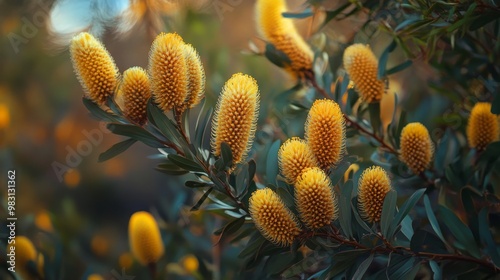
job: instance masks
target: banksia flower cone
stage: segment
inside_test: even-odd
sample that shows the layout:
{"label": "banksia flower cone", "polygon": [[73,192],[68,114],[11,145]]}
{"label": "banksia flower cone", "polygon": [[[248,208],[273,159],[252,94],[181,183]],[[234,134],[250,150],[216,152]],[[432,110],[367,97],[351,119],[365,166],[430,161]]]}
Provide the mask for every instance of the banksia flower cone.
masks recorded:
{"label": "banksia flower cone", "polygon": [[330,180],[326,174],[321,169],[314,167],[306,170],[300,175],[295,185],[295,189],[296,203],[301,219],[308,228],[313,229],[318,229],[331,223],[330,222],[337,217],[337,203],[333,193]]}
{"label": "banksia flower cone", "polygon": [[365,170],[360,177],[358,184],[358,200],[360,211],[362,218],[370,222],[380,222],[384,200],[386,195],[391,189],[391,185],[390,180],[386,172],[380,167],[374,166]]}
{"label": "banksia flower cone", "polygon": [[402,161],[417,175],[427,169],[433,157],[434,147],[427,128],[420,123],[409,123],[402,129],[400,143],[401,148],[400,152]]}
{"label": "banksia flower cone", "polygon": [[306,141],[296,137],[293,137],[282,144],[278,153],[278,157],[279,165],[281,172],[286,179],[289,183],[294,184],[297,178],[305,169],[317,166],[316,160],[312,151],[306,142]]}
{"label": "banksia flower cone", "polygon": [[499,141],[499,136],[500,130],[497,116],[491,113],[491,103],[483,102],[478,102],[473,108],[470,114],[467,127],[467,136],[468,142],[470,147],[481,151],[485,149],[487,145],[495,141]]}
{"label": "banksia flower cone", "polygon": [[286,207],[279,196],[269,188],[263,188],[255,191],[249,199],[249,208],[250,214],[256,226],[265,238],[276,244],[283,246],[288,246],[292,244],[295,238],[300,233],[300,228],[293,214]]}
{"label": "banksia flower cone", "polygon": [[326,169],[340,161],[344,150],[345,140],[345,125],[343,115],[338,104],[331,100],[324,99],[322,100],[316,100],[310,110],[305,125],[305,136],[308,144],[311,148],[321,168]]}
{"label": "banksia flower cone", "polygon": [[88,98],[97,104],[101,105],[105,104],[107,98],[113,94],[118,84],[118,69],[115,64],[113,59],[102,43],[90,34],[86,32],[82,32],[71,39],[70,52],[74,69],[80,82],[86,93]]}
{"label": "banksia flower cone", "polygon": [[154,100],[164,112],[170,111],[174,108],[182,108],[188,95],[189,78],[187,72],[188,71],[185,55],[185,44],[180,36],[174,33],[162,33],[157,36],[152,45],[149,56],[149,72],[151,80],[151,87],[153,92]]}
{"label": "banksia flower cone", "polygon": [[123,72],[123,79],[117,95],[117,101],[121,106],[127,118],[133,122],[141,126],[145,124],[147,120],[147,102],[151,96],[151,92],[149,79],[145,70],[139,67],[133,67]]}
{"label": "banksia flower cone", "polygon": [[141,211],[133,214],[130,219],[129,224],[129,240],[131,251],[135,257],[142,265],[146,265],[156,263],[163,254],[164,252],[164,247],[157,222],[151,214],[145,211]]}
{"label": "banksia flower cone", "polygon": [[214,155],[219,156],[221,152],[221,144],[225,142],[231,149],[234,163],[238,163],[242,162],[251,146],[254,137],[256,124],[258,116],[259,102],[259,94],[257,82],[250,76],[239,73],[233,75],[226,83],[218,100],[213,120],[212,135],[211,143]]}
{"label": "banksia flower cone", "polygon": [[304,73],[311,70],[314,56],[311,49],[297,31],[291,19],[283,17],[282,13],[287,12],[286,0],[276,0],[272,1],[266,0],[258,0],[256,4],[256,18],[258,30],[262,37],[274,45],[276,49],[287,55],[290,60],[290,65],[286,68],[297,77],[303,77]]}
{"label": "banksia flower cone", "polygon": [[188,108],[192,108],[201,102],[204,96],[205,84],[205,74],[203,66],[200,59],[199,55],[192,45],[188,44],[184,44],[184,49],[187,66],[187,71],[189,79],[188,90],[188,97],[184,105]]}
{"label": "banksia flower cone", "polygon": [[385,91],[385,83],[377,78],[378,68],[378,61],[369,46],[361,44],[355,44],[348,47],[345,51],[343,57],[343,61],[344,67],[349,75],[350,78],[354,83],[363,100],[369,103],[379,102],[382,98]]}

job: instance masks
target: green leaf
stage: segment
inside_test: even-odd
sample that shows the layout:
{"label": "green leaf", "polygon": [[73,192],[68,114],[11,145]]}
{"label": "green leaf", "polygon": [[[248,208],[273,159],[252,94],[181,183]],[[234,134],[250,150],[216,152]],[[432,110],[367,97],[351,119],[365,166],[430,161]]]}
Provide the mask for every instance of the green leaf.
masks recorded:
{"label": "green leaf", "polygon": [[406,60],[406,61],[398,65],[393,67],[388,70],[387,69],[385,75],[391,75],[395,73],[399,72],[407,68],[413,64],[412,60]]}
{"label": "green leaf", "polygon": [[475,242],[474,237],[470,229],[449,209],[441,205],[440,204],[439,209],[440,214],[445,225],[449,228],[451,233],[456,239],[458,243],[463,246],[463,252],[472,255],[473,257],[480,258],[481,254]]}
{"label": "green leaf", "polygon": [[124,152],[125,151],[135,143],[138,141],[134,139],[132,139],[131,138],[124,141],[115,144],[106,151],[100,154],[98,158],[98,162],[103,162],[112,158]]}
{"label": "green leaf", "polygon": [[339,203],[339,221],[342,229],[344,233],[347,238],[353,238],[352,228],[351,221],[352,223],[352,218],[351,212],[352,214],[351,206],[350,204],[352,196],[353,182],[352,180],[348,180],[344,185],[341,190],[341,194],[338,199]]}
{"label": "green leaf", "polygon": [[223,227],[215,231],[214,234],[219,236],[219,238],[215,244],[214,246],[220,243],[223,239],[224,238],[226,238],[240,229],[241,227],[245,222],[245,216],[243,216],[239,218],[232,221],[228,223]]}
{"label": "green leaf", "polygon": [[398,149],[400,146],[400,136],[403,129],[406,125],[406,111],[402,110],[400,116],[397,127],[397,129],[394,135],[397,145]]}
{"label": "green leaf", "polygon": [[405,20],[399,24],[398,25],[394,30],[396,32],[397,32],[402,29],[411,24],[414,23],[421,21],[421,16],[416,16],[418,17],[412,17]]}
{"label": "green leaf", "polygon": [[291,61],[289,57],[285,53],[280,50],[276,49],[276,48],[273,44],[269,43],[266,44],[265,52],[264,54],[269,61],[281,68],[285,68],[291,64]]}
{"label": "green leaf", "polygon": [[374,257],[374,254],[370,254],[368,258],[361,263],[355,273],[352,277],[352,279],[362,279],[364,275],[370,266],[373,261]]}
{"label": "green leaf", "polygon": [[326,17],[321,27],[323,27],[330,21],[336,17],[341,13],[352,4],[349,2],[344,4],[335,10],[330,11],[326,11]]}
{"label": "green leaf", "polygon": [[441,268],[437,262],[433,260],[431,260],[430,259],[429,264],[433,273],[433,280],[442,280],[442,272]]}
{"label": "green leaf", "polygon": [[373,130],[376,135],[381,135],[382,133],[382,125],[380,117],[380,102],[375,102],[377,103],[369,103],[368,105],[370,118],[370,122],[372,126]]}
{"label": "green leaf", "polygon": [[496,92],[498,93],[495,93],[494,97],[492,102],[491,113],[496,114],[500,114],[500,93]]}
{"label": "green leaf", "polygon": [[308,8],[303,11],[304,12],[296,13],[286,12],[282,13],[282,15],[284,18],[288,18],[301,19],[313,16],[313,14],[314,14],[310,8]]}
{"label": "green leaf", "polygon": [[396,230],[399,225],[408,214],[414,207],[416,204],[424,194],[426,189],[422,189],[415,191],[411,196],[401,207],[401,208],[392,221],[389,232],[388,233],[388,238],[392,237]]}
{"label": "green leaf", "polygon": [[186,187],[191,188],[197,188],[210,187],[214,185],[211,183],[202,182],[194,181],[186,181],[185,184]]}
{"label": "green leaf", "polygon": [[196,143],[197,148],[204,148],[204,144],[203,141],[205,137],[207,129],[209,125],[213,111],[213,108],[209,108],[209,109],[205,111],[204,108],[207,102],[205,100],[203,107],[198,116],[195,127],[195,139],[194,143]]}
{"label": "green leaf", "polygon": [[168,154],[168,159],[173,163],[179,167],[186,170],[194,172],[205,172],[205,170],[197,163],[191,160],[175,154]]}
{"label": "green leaf", "polygon": [[427,194],[425,194],[424,197],[424,204],[427,216],[430,224],[434,231],[441,240],[446,243],[446,240],[443,235],[438,222],[431,206],[429,198]]}
{"label": "green leaf", "polygon": [[152,100],[148,104],[147,109],[150,117],[155,125],[165,137],[179,147],[184,147],[188,144],[183,140],[182,136],[177,129],[175,124],[154,104]]}
{"label": "green leaf", "polygon": [[392,220],[393,222],[395,212],[396,210],[396,205],[397,195],[396,191],[390,191],[385,195],[381,216],[381,234],[387,238],[390,238],[389,231]]}
{"label": "green leaf", "polygon": [[[269,276],[277,275],[277,274],[282,272],[289,266],[290,266],[295,259],[296,255],[295,253],[287,252],[283,254],[281,254],[271,255],[267,261],[265,266],[265,270]],[[269,278],[273,278],[275,277],[271,277]]]}
{"label": "green leaf", "polygon": [[479,213],[478,217],[479,221],[478,220],[479,228],[479,233],[481,241],[486,245],[486,250],[496,266],[500,266],[500,255],[498,251],[498,244],[494,240],[489,227],[488,216],[488,208],[484,207]]}
{"label": "green leaf", "polygon": [[279,171],[278,164],[278,153],[281,143],[279,139],[275,141],[274,142],[269,149],[267,156],[266,163],[266,175],[268,182],[275,182]]}
{"label": "green leaf", "polygon": [[343,160],[339,165],[335,167],[329,177],[333,186],[338,185],[341,180],[343,180],[344,176],[345,173],[351,164],[349,161]]}
{"label": "green leaf", "polygon": [[276,187],[276,192],[283,201],[285,204],[287,206],[292,208],[295,205],[293,196],[284,188],[278,187],[277,189]]}
{"label": "green leaf", "polygon": [[[374,232],[372,230],[360,216],[358,212],[358,207],[355,207],[352,203],[353,200],[351,200],[351,207],[353,211],[354,212],[352,212],[356,220],[360,226],[368,232],[370,233]],[[354,200],[356,200],[355,198]]]}
{"label": "green leaf", "polygon": [[120,122],[121,118],[115,115],[105,111],[101,108],[95,103],[91,100],[83,96],[82,101],[84,105],[87,109],[95,118],[108,122]]}
{"label": "green leaf", "polygon": [[237,174],[236,173],[235,189],[237,193],[237,198],[241,193],[245,192],[248,187],[249,183],[249,165],[250,164],[246,163],[241,166],[241,168]]}
{"label": "green leaf", "polygon": [[417,230],[413,236],[410,243],[410,248],[413,252],[417,253],[422,252],[427,252],[437,254],[444,254],[448,253],[448,252],[444,244],[438,237],[431,233],[425,230]]}
{"label": "green leaf", "polygon": [[230,147],[227,143],[223,142],[222,144],[221,142],[221,156],[223,163],[225,169],[228,169],[232,167],[233,163],[232,152]]}
{"label": "green leaf", "polygon": [[208,197],[212,191],[213,189],[214,188],[210,188],[206,190],[206,191],[203,195],[198,201],[190,210],[191,211],[195,211],[199,210],[199,209],[203,203]]}
{"label": "green leaf", "polygon": [[149,132],[142,128],[134,125],[111,123],[107,125],[108,129],[115,134],[120,135],[127,136],[142,142],[147,145],[154,148],[159,148],[166,147],[158,139]]}
{"label": "green leaf", "polygon": [[389,53],[391,53],[395,49],[397,45],[396,40],[393,40],[383,52],[379,60],[378,68],[378,72],[377,79],[381,80],[383,78],[386,76],[386,67],[388,59]]}

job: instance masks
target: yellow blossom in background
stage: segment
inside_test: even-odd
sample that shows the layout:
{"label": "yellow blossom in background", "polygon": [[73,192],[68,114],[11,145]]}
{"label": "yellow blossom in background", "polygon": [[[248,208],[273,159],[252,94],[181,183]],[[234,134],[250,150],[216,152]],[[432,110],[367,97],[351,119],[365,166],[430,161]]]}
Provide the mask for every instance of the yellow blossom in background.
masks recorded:
{"label": "yellow blossom in background", "polygon": [[300,233],[300,227],[295,217],[285,205],[279,196],[275,192],[268,188],[264,188],[253,192],[249,200],[249,208],[250,214],[256,226],[265,238],[278,245],[283,246],[288,246],[292,244],[295,238]]}
{"label": "yellow blossom in background", "polygon": [[76,169],[69,169],[63,176],[63,180],[67,187],[72,188],[76,187],[80,183],[81,177],[80,172]]}
{"label": "yellow blossom in background", "polygon": [[147,122],[147,103],[151,95],[151,90],[148,76],[145,70],[139,67],[133,67],[128,69],[124,72],[120,88],[116,97],[118,103],[122,109],[126,117],[132,122],[142,126]]}
{"label": "yellow blossom in background", "polygon": [[185,56],[184,41],[177,33],[162,33],[157,36],[152,45],[149,56],[149,73],[154,100],[165,113],[175,108],[182,108],[188,95],[188,89],[189,83],[188,70]]}
{"label": "yellow blossom in background", "polygon": [[190,254],[188,255],[187,255],[181,260],[182,266],[184,269],[188,274],[192,274],[197,271],[199,266],[199,262],[195,255]]}
{"label": "yellow blossom in background", "polygon": [[291,184],[295,183],[297,178],[305,169],[317,166],[316,160],[312,151],[308,145],[305,140],[295,137],[294,137],[284,142],[281,146],[278,153],[278,159],[280,170],[283,175],[287,180]]}
{"label": "yellow blossom in background", "polygon": [[300,214],[300,218],[308,228],[315,230],[331,223],[337,216],[337,202],[333,192],[329,177],[319,168],[316,167],[312,168],[308,168],[299,176],[295,185],[295,195],[297,208]]}
{"label": "yellow blossom in background", "polygon": [[222,143],[227,143],[231,149],[234,163],[239,163],[244,160],[252,144],[255,133],[256,123],[258,118],[259,102],[260,96],[256,80],[250,76],[238,73],[232,76],[225,84],[219,97],[213,119],[212,134],[211,144],[214,155],[219,156],[221,152],[221,147]]}
{"label": "yellow blossom in background", "polygon": [[485,149],[487,145],[491,143],[499,140],[500,129],[498,116],[492,113],[491,112],[491,103],[485,102],[476,103],[471,112],[469,118],[466,131],[467,135],[467,139],[470,147],[481,151]]}
{"label": "yellow blossom in background", "polygon": [[286,0],[258,0],[256,4],[256,16],[257,28],[261,36],[270,43],[274,45],[276,49],[286,54],[291,63],[285,68],[293,75],[299,78],[303,78],[306,72],[312,71],[312,67],[314,56],[313,52],[298,32],[291,19],[283,17],[283,13],[287,11]]}
{"label": "yellow blossom in background", "polygon": [[358,200],[361,217],[370,222],[380,222],[384,200],[387,193],[392,190],[390,180],[388,175],[380,166],[373,166],[364,170],[358,182]]}
{"label": "yellow blossom in background", "polygon": [[148,265],[156,262],[164,255],[164,247],[159,228],[157,223],[153,216],[149,213],[144,211],[140,211],[133,214],[130,219],[129,224],[129,231],[128,229],[130,249],[132,253],[139,262],[143,265]]}
{"label": "yellow blossom in background", "polygon": [[345,146],[345,124],[342,112],[338,104],[332,100],[322,99],[314,102],[308,114],[305,126],[305,137],[308,144],[311,148],[321,168],[326,169],[336,164],[341,160]]}
{"label": "yellow blossom in background", "polygon": [[88,97],[94,102],[100,105],[105,104],[106,100],[109,96],[113,95],[118,84],[119,73],[113,59],[102,43],[90,34],[86,32],[82,32],[74,37],[71,41],[70,50],[73,66],[78,78]]}
{"label": "yellow blossom in background", "polygon": [[33,244],[30,239],[25,236],[17,236],[15,240],[15,244],[8,244],[6,251],[9,252],[11,251],[10,248],[12,245],[15,249],[15,255],[16,269],[24,278],[31,279],[32,274],[29,271],[27,266],[30,261],[34,262],[36,264],[38,256],[37,250]]}
{"label": "yellow blossom in background", "polygon": [[420,123],[409,123],[402,129],[400,140],[400,156],[402,161],[416,174],[418,174],[426,170],[429,166],[432,160],[434,151],[434,146],[428,131],[427,128]]}
{"label": "yellow blossom in background", "polygon": [[120,267],[125,269],[126,270],[132,267],[134,261],[133,256],[131,253],[127,252],[126,253],[122,253],[119,257],[119,258],[118,262]]}
{"label": "yellow blossom in background", "polygon": [[10,124],[10,114],[8,106],[5,104],[0,104],[0,129],[8,128]]}
{"label": "yellow blossom in background", "polygon": [[343,59],[344,67],[349,75],[350,79],[354,82],[355,86],[363,100],[368,103],[379,102],[382,98],[385,91],[385,83],[377,78],[378,72],[378,61],[368,45],[358,44],[354,44],[345,49]]}
{"label": "yellow blossom in background", "polygon": [[51,220],[49,213],[45,210],[41,210],[43,211],[38,212],[35,217],[35,224],[38,228],[43,230],[47,232],[53,232],[54,229],[53,228]]}
{"label": "yellow blossom in background", "polygon": [[359,169],[360,167],[359,165],[354,163],[353,165],[352,163],[344,173],[344,182],[346,182],[349,178],[350,174],[354,175]]}
{"label": "yellow blossom in background", "polygon": [[110,245],[109,246],[109,241],[108,239],[101,235],[95,235],[91,240],[91,249],[94,254],[99,257],[101,257],[106,256],[109,251]]}
{"label": "yellow blossom in background", "polygon": [[88,280],[104,280],[104,279],[101,275],[97,274],[92,274],[88,276],[87,279]]}

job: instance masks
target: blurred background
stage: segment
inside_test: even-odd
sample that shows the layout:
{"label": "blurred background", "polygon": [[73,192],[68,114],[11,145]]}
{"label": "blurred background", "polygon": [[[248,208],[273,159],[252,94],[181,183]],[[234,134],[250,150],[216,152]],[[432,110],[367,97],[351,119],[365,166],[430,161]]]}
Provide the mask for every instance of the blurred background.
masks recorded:
{"label": "blurred background", "polygon": [[[262,56],[251,54],[250,42],[259,50],[265,45],[257,35],[254,20],[254,1],[195,0],[171,1],[126,1],[26,0],[22,1],[0,1],[0,175],[1,197],[6,195],[7,170],[16,170],[16,196],[17,235],[27,235],[38,248],[50,255],[62,254],[63,279],[76,279],[96,272],[110,279],[115,271],[122,274],[121,267],[133,272],[136,265],[128,251],[127,228],[130,215],[139,210],[151,211],[165,220],[160,226],[177,233],[165,237],[167,257],[162,270],[181,278],[198,278],[203,265],[215,265],[211,232],[220,225],[215,217],[188,211],[197,195],[183,187],[183,178],[168,176],[154,170],[157,160],[148,157],[158,152],[139,143],[117,157],[99,164],[96,157],[122,138],[108,132],[100,122],[91,117],[82,103],[83,91],[73,71],[67,47],[72,35],[85,29],[99,36],[115,60],[121,72],[132,66],[147,67],[148,53],[152,41],[158,32],[177,32],[197,49],[205,66],[207,81],[206,97],[208,104],[214,104],[223,84],[234,72],[251,74],[259,83],[262,98],[260,128],[269,125],[268,113],[274,96],[295,84],[285,73]],[[410,110],[425,101],[433,111],[442,110],[446,104],[433,102],[422,81],[434,74],[424,65],[416,62],[412,70],[392,76],[390,92],[397,92],[404,107]],[[355,41],[367,42],[362,33],[353,38],[359,24],[354,18],[332,23],[321,30],[333,41],[328,42],[329,52],[340,51],[346,42]],[[309,41],[321,22],[318,18],[297,20],[298,29]],[[230,280],[238,270],[238,259],[228,257],[220,273]],[[370,42],[378,56],[389,43],[381,34],[376,42]],[[409,116],[431,124],[432,118],[424,111]],[[303,1],[288,1],[291,11],[301,12]],[[234,256],[236,249],[229,246],[221,253]],[[3,225],[0,231],[2,240],[7,236],[7,229]],[[414,92],[412,100],[405,98],[407,92]],[[7,222],[2,208],[1,225]],[[0,278],[11,277],[2,269]],[[5,254],[2,247],[2,266]],[[386,113],[392,116],[392,108]]]}

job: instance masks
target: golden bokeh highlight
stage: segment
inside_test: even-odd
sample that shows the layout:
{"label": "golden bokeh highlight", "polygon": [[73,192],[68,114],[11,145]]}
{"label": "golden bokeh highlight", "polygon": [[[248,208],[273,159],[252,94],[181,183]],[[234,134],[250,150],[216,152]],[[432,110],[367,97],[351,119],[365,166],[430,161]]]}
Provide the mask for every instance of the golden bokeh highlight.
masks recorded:
{"label": "golden bokeh highlight", "polygon": [[81,180],[81,176],[79,171],[76,169],[70,169],[63,175],[63,179],[66,186],[70,188],[74,188],[78,186]]}
{"label": "golden bokeh highlight", "polygon": [[131,251],[135,258],[143,265],[147,265],[155,263],[164,255],[164,247],[159,228],[157,223],[153,216],[149,213],[144,211],[140,211],[133,214],[130,219],[128,231],[129,237],[129,243]]}
{"label": "golden bokeh highlight", "polygon": [[188,255],[187,255],[181,260],[182,266],[186,272],[186,273],[191,274],[195,273],[198,270],[199,266],[199,262],[195,255],[190,254]]}
{"label": "golden bokeh highlight", "polygon": [[122,253],[119,257],[118,263],[119,263],[120,268],[124,268],[126,270],[130,269],[132,266],[134,262],[134,258],[132,254],[128,252],[124,252],[126,253]]}
{"label": "golden bokeh highlight", "polygon": [[379,102],[382,98],[385,92],[385,85],[384,81],[378,79],[378,61],[377,59],[368,45],[360,44],[355,44],[346,48],[343,57],[343,64],[350,78],[354,83],[357,90],[364,101],[370,103]]}
{"label": "golden bokeh highlight", "polygon": [[243,161],[251,147],[255,132],[258,116],[260,95],[257,83],[255,79],[248,75],[237,73],[232,76],[225,84],[219,97],[213,119],[211,144],[214,155],[220,156],[222,143],[227,143],[231,149],[234,163],[236,164]]}
{"label": "golden bokeh highlight", "polygon": [[41,210],[43,211],[39,211],[35,216],[35,224],[38,228],[47,232],[53,232],[54,230],[51,219],[49,213],[45,210]]}
{"label": "golden bokeh highlight", "polygon": [[388,192],[392,190],[390,180],[388,174],[380,166],[373,166],[364,170],[358,182],[358,204],[360,212],[362,218],[370,222],[380,222],[384,199]]}
{"label": "golden bokeh highlight", "polygon": [[330,224],[332,220],[337,219],[337,202],[329,178],[321,168],[314,167],[305,170],[299,177],[295,185],[295,196],[297,208],[299,212],[301,221],[309,228],[315,230]]}
{"label": "golden bokeh highlight", "polygon": [[423,172],[428,168],[432,160],[434,152],[434,146],[428,131],[426,127],[420,123],[414,122],[406,125],[401,132],[400,143],[400,159],[416,174]]}
{"label": "golden bokeh highlight", "polygon": [[10,115],[10,111],[7,105],[5,104],[0,104],[0,130],[3,129],[8,128],[10,124],[11,119]]}
{"label": "golden bokeh highlight", "polygon": [[94,254],[99,257],[103,257],[107,255],[109,251],[110,247],[109,241],[106,237],[96,234],[98,235],[93,236],[91,240],[91,249]]}
{"label": "golden bokeh highlight", "polygon": [[498,141],[500,132],[499,121],[498,116],[492,113],[491,112],[491,103],[485,102],[477,102],[473,108],[470,114],[466,130],[467,138],[469,147],[474,148],[480,151],[484,150],[486,146],[493,142]]}
{"label": "golden bokeh highlight", "polygon": [[293,137],[284,142],[281,146],[278,153],[278,157],[279,167],[282,175],[286,178],[288,183],[293,184],[295,183],[297,178],[305,169],[317,166],[317,163],[313,153],[306,141],[297,137]]}
{"label": "golden bokeh highlight", "polygon": [[295,216],[291,212],[285,205],[279,196],[275,192],[268,188],[264,188],[253,192],[249,200],[249,208],[250,214],[257,228],[265,238],[280,246],[290,246],[300,232],[300,226],[297,221]]}
{"label": "golden bokeh highlight", "polygon": [[97,274],[92,274],[88,276],[87,279],[88,280],[104,280],[104,279],[101,275]]}

